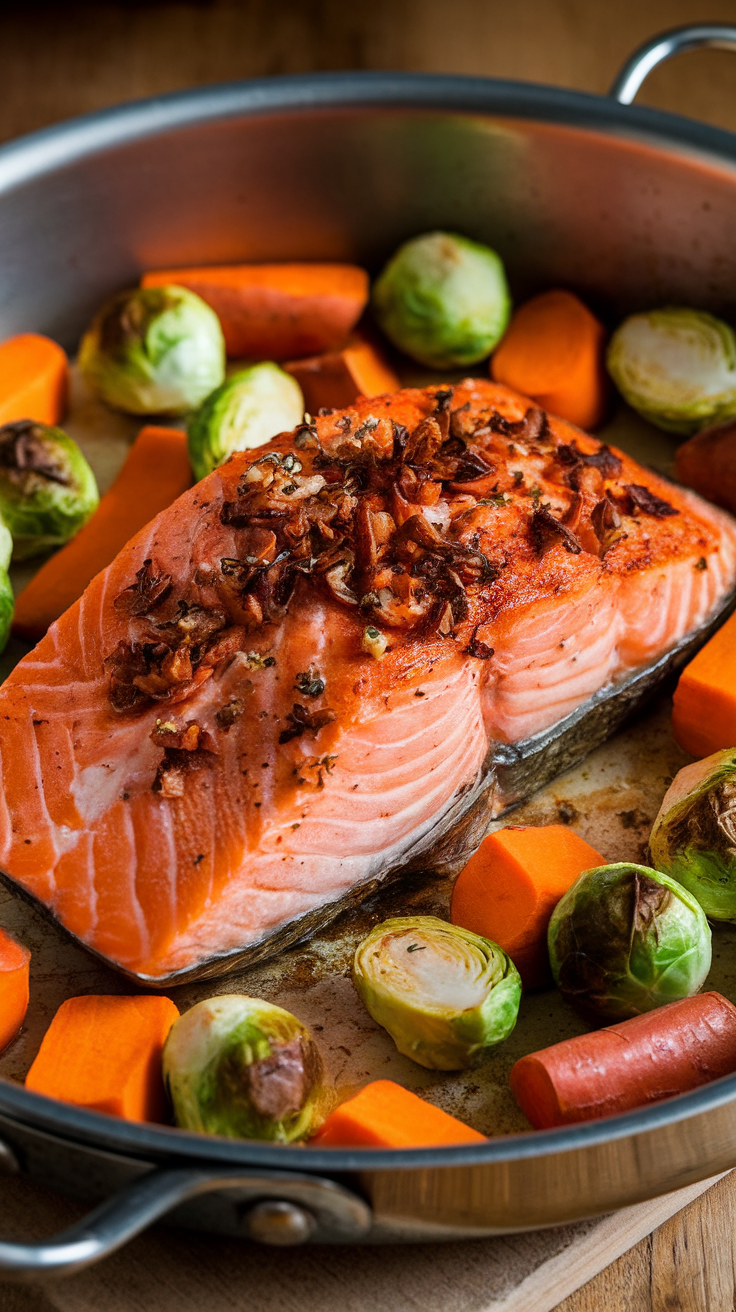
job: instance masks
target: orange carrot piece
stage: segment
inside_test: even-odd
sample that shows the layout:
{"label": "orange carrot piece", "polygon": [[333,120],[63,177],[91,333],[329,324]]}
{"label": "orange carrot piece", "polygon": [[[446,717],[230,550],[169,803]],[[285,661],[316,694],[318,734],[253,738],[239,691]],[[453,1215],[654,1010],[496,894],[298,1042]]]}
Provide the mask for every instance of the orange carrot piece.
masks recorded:
{"label": "orange carrot piece", "polygon": [[678,481],[691,488],[707,499],[736,513],[736,421],[731,420],[701,431],[677,447],[675,454],[675,476]]}
{"label": "orange carrot piece", "polygon": [[608,387],[604,366],[605,329],[576,295],[564,290],[552,290],[531,299],[517,310],[506,333],[491,360],[490,368],[493,379],[533,398],[544,409],[585,429],[595,428],[603,421],[607,405]]}
{"label": "orange carrot piece", "polygon": [[424,1147],[485,1141],[485,1136],[392,1081],[378,1080],[368,1085],[333,1111],[310,1142],[314,1146],[397,1148]]}
{"label": "orange carrot piece", "polygon": [[68,398],[69,368],[66,353],[56,342],[39,334],[25,333],[10,338],[0,344],[0,425],[26,418],[51,425],[59,424],[64,415]]}
{"label": "orange carrot piece", "polygon": [[253,264],[153,271],[146,273],[140,282],[143,287],[176,284],[195,292],[214,309],[221,321],[228,355],[232,358],[283,361],[322,353],[342,346],[366,306],[369,290],[368,275],[365,270],[351,264],[299,263]]}
{"label": "orange carrot piece", "polygon": [[167,1116],[167,1101],[162,1078],[162,1049],[170,1028],[179,1016],[178,1008],[168,998],[160,996],[91,996],[68,999],[57,1011],[26,1078],[26,1087],[52,1098],[133,1121],[164,1121]]}
{"label": "orange carrot piece", "polygon": [[698,758],[706,757],[719,750],[736,746],[736,613],[725,623],[683,669],[674,693],[672,727],[677,742],[682,748]]}
{"label": "orange carrot piece", "polygon": [[47,561],[17,598],[13,626],[15,633],[33,639],[41,637],[52,623],[79,598],[94,576],[108,566],[129,539],[192,485],[192,478],[187,449],[186,435],[180,430],[147,426],[141,430],[113,484],[101,499],[97,510],[76,536]]}
{"label": "orange carrot piece", "polygon": [[569,1039],[518,1060],[510,1072],[511,1088],[521,1108],[536,1130],[619,1114],[692,1089],[736,1071],[736,1006],[714,991],[680,1000],[603,1029]]}
{"label": "orange carrot piece", "polygon": [[348,408],[359,396],[372,397],[400,389],[400,381],[377,347],[356,333],[342,350],[286,363],[284,367],[298,382],[303,393],[306,411],[315,416],[321,408]]}
{"label": "orange carrot piece", "polygon": [[4,1049],[19,1030],[26,1014],[29,1000],[29,983],[30,951],[18,943],[0,928],[0,1052]]}
{"label": "orange carrot piece", "polygon": [[547,930],[552,911],[560,899],[585,870],[605,864],[604,858],[565,824],[542,826],[509,826],[488,835],[458,877],[453,890],[450,915],[453,923],[496,942],[508,953],[518,970],[526,987],[531,988],[548,983],[551,979],[547,946]]}

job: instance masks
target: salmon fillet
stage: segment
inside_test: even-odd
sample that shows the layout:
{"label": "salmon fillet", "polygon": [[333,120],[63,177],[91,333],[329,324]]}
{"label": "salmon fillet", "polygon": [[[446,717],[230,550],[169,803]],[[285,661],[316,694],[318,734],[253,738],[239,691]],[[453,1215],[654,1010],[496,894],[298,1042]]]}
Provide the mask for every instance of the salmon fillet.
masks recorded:
{"label": "salmon fillet", "polygon": [[[294,941],[413,860],[428,864],[437,845],[486,794],[495,745],[523,742],[569,714],[602,689],[656,660],[715,612],[736,579],[736,528],[728,516],[494,383],[471,379],[456,387],[407,390],[328,414],[256,451],[237,454],[151,522],[93,582],[0,688],[0,867],[93,951],[136,978],[158,984],[223,972]],[[485,825],[505,803],[498,797],[483,813]]]}

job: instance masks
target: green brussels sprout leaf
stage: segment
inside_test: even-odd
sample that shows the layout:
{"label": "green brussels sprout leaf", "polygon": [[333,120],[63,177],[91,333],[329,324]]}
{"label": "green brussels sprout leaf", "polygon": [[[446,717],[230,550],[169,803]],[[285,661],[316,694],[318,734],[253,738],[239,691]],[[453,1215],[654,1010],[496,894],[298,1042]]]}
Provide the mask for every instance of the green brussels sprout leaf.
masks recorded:
{"label": "green brussels sprout leaf", "polygon": [[688,435],[736,414],[736,335],[727,324],[707,313],[685,308],[669,308],[629,316],[614,333],[607,352],[608,370],[625,400],[637,411],[654,424],[667,431]]}
{"label": "green brussels sprout leaf", "polygon": [[679,771],[663,800],[650,837],[652,858],[658,866],[687,889],[699,902],[707,916],[712,920],[736,922],[736,749],[727,749],[716,753]]}
{"label": "green brussels sprout leaf", "polygon": [[234,994],[205,999],[183,1014],[173,1025],[163,1051],[163,1074],[173,1105],[176,1124],[182,1128],[233,1138],[256,1139],[287,1143],[306,1137],[315,1124],[322,1095],[320,1058],[307,1027],[286,1010],[262,1000]]}
{"label": "green brussels sprout leaf", "polygon": [[98,505],[99,497],[94,475],[77,444],[60,429],[30,420],[20,420],[0,427],[0,513],[7,531],[12,535],[13,559],[22,560],[66,543],[82,528]]}
{"label": "green brussels sprout leaf", "polygon": [[279,433],[294,429],[303,419],[304,403],[300,387],[295,379],[272,362],[262,362],[234,374],[208,396],[188,424],[188,442],[190,459],[197,480],[203,478],[235,452],[260,446]]}
{"label": "green brussels sprout leaf", "polygon": [[439,369],[475,364],[489,355],[504,334],[511,314],[511,300],[502,261],[491,248],[452,233],[432,232],[407,241],[394,254],[374,284],[372,295],[373,310],[380,327],[395,346],[420,363]]}
{"label": "green brussels sprout leaf", "polygon": [[670,877],[651,868],[629,863],[619,863],[586,870],[555,907],[549,926],[548,941],[552,974],[564,997],[583,1015],[613,1023],[696,993],[704,982],[711,965],[711,935],[707,920],[695,897]]}
{"label": "green brussels sprout leaf", "polygon": [[427,1069],[456,1070],[471,1067],[510,1035],[516,1023],[522,986],[516,968],[498,945],[471,932],[431,916],[393,918],[375,927],[356,949],[353,968],[353,982],[370,1015],[389,1032],[399,1051]]}
{"label": "green brussels sprout leaf", "polygon": [[176,286],[133,289],[116,295],[98,312],[80,343],[79,364],[90,387],[111,407],[137,415],[180,415],[196,408],[225,377],[225,344],[219,320],[213,310],[195,293]]}

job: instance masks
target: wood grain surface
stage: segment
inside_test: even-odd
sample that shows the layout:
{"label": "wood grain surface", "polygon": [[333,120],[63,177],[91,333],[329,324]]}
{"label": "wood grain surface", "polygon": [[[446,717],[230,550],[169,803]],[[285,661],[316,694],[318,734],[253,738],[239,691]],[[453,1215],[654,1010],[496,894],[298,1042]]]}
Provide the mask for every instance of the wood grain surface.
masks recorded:
{"label": "wood grain surface", "polygon": [[[627,55],[653,33],[679,24],[707,19],[736,22],[736,0],[684,0],[392,0],[202,0],[195,2],[60,3],[25,0],[25,4],[0,4],[0,141],[98,107],[189,86],[253,76],[349,68],[381,68],[441,71],[532,80],[604,93]],[[736,1181],[732,1176],[720,1182],[559,1306],[559,1312],[724,1312],[736,1307]],[[736,130],[736,54],[704,52],[681,57],[653,74],[639,100]],[[2,1287],[1,1312],[50,1312],[54,1305],[37,1289]],[[157,1312],[149,1286],[135,1306]]]}

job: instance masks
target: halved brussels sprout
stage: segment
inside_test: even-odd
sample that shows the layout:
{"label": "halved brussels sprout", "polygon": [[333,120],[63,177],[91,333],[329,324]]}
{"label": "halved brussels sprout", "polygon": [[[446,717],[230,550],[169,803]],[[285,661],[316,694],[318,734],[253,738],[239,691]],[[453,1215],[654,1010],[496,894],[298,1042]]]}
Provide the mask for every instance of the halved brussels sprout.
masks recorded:
{"label": "halved brussels sprout", "polygon": [[13,559],[22,560],[66,543],[81,529],[98,505],[99,495],[94,475],[77,444],[60,429],[30,420],[20,420],[0,427],[0,513],[12,537]]}
{"label": "halved brussels sprout", "polygon": [[736,414],[736,335],[726,323],[705,312],[676,307],[632,315],[623,322],[612,336],[607,353],[608,370],[625,400],[643,416],[664,430],[687,435]]}
{"label": "halved brussels sprout", "polygon": [[205,999],[183,1014],[174,1024],[164,1045],[163,1072],[173,1106],[176,1123],[182,1128],[234,1138],[259,1139],[287,1143],[307,1136],[313,1126],[321,1093],[321,1062],[308,1028],[286,1010],[262,1000],[234,994]]}
{"label": "halved brussels sprout", "polygon": [[5,649],[10,633],[14,610],[14,594],[8,573],[8,569],[13,549],[12,537],[8,529],[4,524],[0,523],[0,654]]}
{"label": "halved brussels sprout", "polygon": [[303,396],[296,380],[272,362],[262,362],[254,365],[231,376],[207,397],[188,424],[188,444],[190,458],[196,479],[203,478],[235,452],[260,446],[279,433],[292,430],[302,421],[304,410]]}
{"label": "halved brussels sprout", "polygon": [[432,916],[392,918],[375,927],[356,949],[353,968],[354,985],[371,1016],[389,1032],[399,1051],[427,1069],[456,1070],[470,1067],[508,1037],[516,1023],[521,993],[521,981],[514,964],[496,943]]}
{"label": "halved brussels sprout", "polygon": [[132,289],[118,294],[103,306],[82,338],[79,354],[79,364],[91,388],[112,407],[137,415],[179,415],[197,407],[225,377],[225,345],[219,318],[197,294],[177,286]]}
{"label": "halved brussels sprout", "polygon": [[707,920],[695,897],[669,876],[645,866],[619,862],[585,871],[555,907],[549,926],[548,941],[553,977],[567,1001],[585,1016],[608,1021],[621,1020],[696,993],[704,982],[711,965],[711,935]]}
{"label": "halved brussels sprout", "polygon": [[736,749],[726,749],[685,767],[679,771],[664,798],[650,836],[650,848],[653,861],[694,895],[709,919],[736,922]]}
{"label": "halved brussels sprout", "polygon": [[489,247],[452,233],[432,232],[406,241],[390,259],[375,283],[372,294],[373,309],[379,325],[395,346],[421,363],[437,369],[474,364],[488,356],[503,336],[511,314],[511,300],[503,264],[496,252]]}

